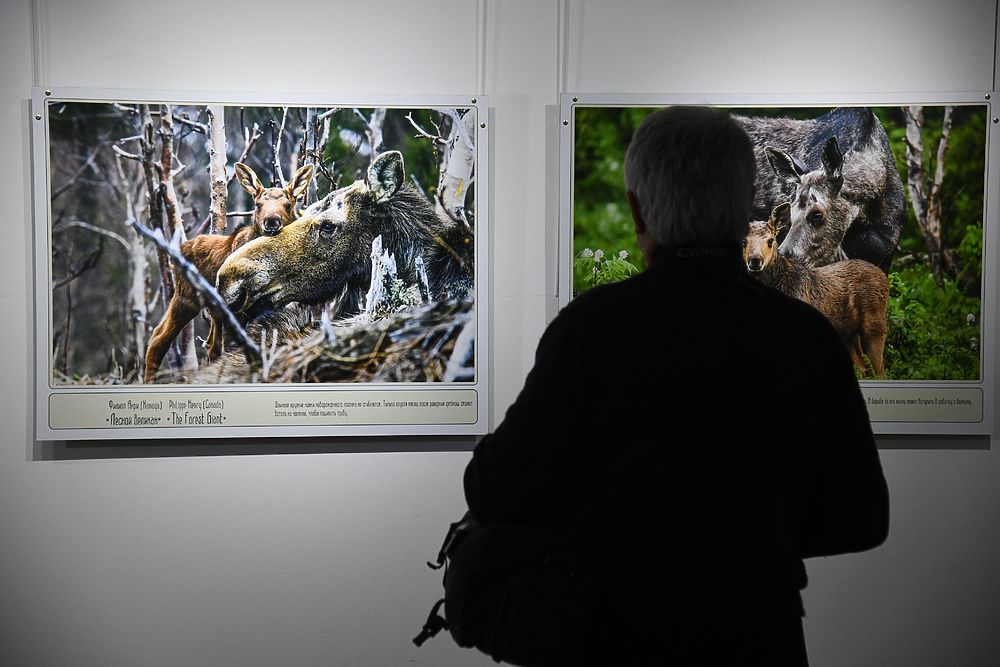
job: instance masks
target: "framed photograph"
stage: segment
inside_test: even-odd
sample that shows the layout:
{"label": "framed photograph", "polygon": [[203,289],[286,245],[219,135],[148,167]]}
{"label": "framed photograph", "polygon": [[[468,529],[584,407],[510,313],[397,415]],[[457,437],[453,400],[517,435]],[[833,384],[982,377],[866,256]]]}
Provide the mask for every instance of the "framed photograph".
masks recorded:
{"label": "framed photograph", "polygon": [[[876,433],[991,434],[994,429],[996,386],[997,237],[998,161],[993,93],[910,95],[814,97],[634,96],[564,95],[561,101],[560,304],[597,285],[624,279],[645,268],[634,235],[623,179],[624,155],[633,132],[649,113],[672,104],[697,104],[727,108],[748,131],[757,155],[757,181],[751,228],[743,254],[750,272],[768,285],[781,285],[780,273],[792,266],[827,275],[859,266],[858,289],[870,298],[873,325],[850,346]],[[827,315],[824,303],[811,303]],[[772,245],[777,252],[759,252]]]}
{"label": "framed photograph", "polygon": [[37,437],[42,440],[301,435],[476,435],[487,431],[489,349],[487,112],[485,98],[270,97],[259,95],[59,89],[34,89],[32,97],[35,258]]}

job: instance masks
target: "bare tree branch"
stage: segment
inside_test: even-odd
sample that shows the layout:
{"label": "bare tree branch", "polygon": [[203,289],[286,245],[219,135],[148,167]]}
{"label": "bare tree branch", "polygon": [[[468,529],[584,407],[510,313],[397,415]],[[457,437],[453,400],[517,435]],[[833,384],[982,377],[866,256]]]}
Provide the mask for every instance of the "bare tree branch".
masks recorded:
{"label": "bare tree branch", "polygon": [[86,171],[94,166],[94,161],[101,150],[104,146],[104,142],[100,142],[90,153],[76,173],[65,183],[57,188],[54,188],[50,198],[53,201],[70,189],[75,185]]}
{"label": "bare tree branch", "polygon": [[[51,289],[54,290],[68,285],[88,271],[92,270],[97,264],[103,253],[103,242],[99,242],[97,246],[85,255],[82,261],[78,263],[74,262],[71,257],[67,262],[67,274],[61,278],[53,280]],[[67,333],[69,326],[69,312],[67,312]],[[71,304],[68,304],[68,311],[71,310]],[[70,298],[69,291],[66,298]]]}
{"label": "bare tree branch", "polygon": [[112,145],[112,149],[115,154],[124,158],[140,162],[143,160],[143,156],[138,154],[132,153],[125,151],[116,145]]}
{"label": "bare tree branch", "polygon": [[77,219],[72,219],[66,221],[57,228],[53,228],[53,234],[62,232],[64,227],[76,227],[88,230],[112,239],[128,251],[129,243],[125,238],[114,232]]}

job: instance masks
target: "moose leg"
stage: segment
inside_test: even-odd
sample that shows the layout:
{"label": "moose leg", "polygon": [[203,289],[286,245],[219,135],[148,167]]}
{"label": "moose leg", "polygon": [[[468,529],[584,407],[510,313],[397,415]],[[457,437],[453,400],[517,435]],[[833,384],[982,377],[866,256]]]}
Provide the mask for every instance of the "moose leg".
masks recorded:
{"label": "moose leg", "polygon": [[224,339],[224,332],[221,324],[217,319],[215,315],[209,310],[210,330],[206,345],[207,356],[209,360],[213,360],[222,354]]}
{"label": "moose leg", "polygon": [[158,325],[154,329],[146,352],[144,382],[148,384],[152,383],[161,362],[171,344],[185,325],[197,316],[199,309],[182,299],[177,298],[177,292],[169,304],[166,312]]}
{"label": "moose leg", "polygon": [[862,344],[860,334],[857,334],[852,340],[848,346],[850,356],[853,362],[862,375],[864,375],[867,369],[862,354]]}
{"label": "moose leg", "polygon": [[877,327],[862,334],[863,339],[862,343],[865,353],[871,362],[876,379],[885,379],[884,358],[883,360],[886,336],[886,332],[884,328]]}

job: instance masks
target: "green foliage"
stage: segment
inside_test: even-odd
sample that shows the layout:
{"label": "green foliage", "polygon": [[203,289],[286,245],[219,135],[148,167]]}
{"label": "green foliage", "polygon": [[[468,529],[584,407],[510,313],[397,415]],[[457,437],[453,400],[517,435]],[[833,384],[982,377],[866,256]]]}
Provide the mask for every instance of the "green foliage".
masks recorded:
{"label": "green foliage", "polygon": [[[626,198],[623,169],[626,148],[634,131],[646,116],[656,109],[646,107],[624,108],[602,107],[585,107],[577,109],[575,118],[576,144],[574,159],[574,197],[573,212],[574,292],[579,292],[600,283],[601,278],[594,279],[593,266],[581,261],[580,255],[585,249],[616,248],[625,251],[630,258],[635,258],[635,264],[625,262],[637,271],[645,268],[645,263],[638,247]],[[615,266],[612,256],[606,259],[612,263],[600,272],[600,276],[607,277],[619,270],[620,279],[629,276],[627,268]]]}
{"label": "green foliage", "polygon": [[574,286],[583,286],[587,288],[620,281],[638,272],[638,267],[626,259],[629,255],[628,251],[622,249],[617,255],[607,256],[601,248],[595,251],[585,247],[574,259]]}
{"label": "green foliage", "polygon": [[889,333],[884,358],[888,379],[897,380],[976,380],[980,378],[980,298],[967,296],[954,280],[946,279],[939,285],[927,267],[920,265],[889,274],[890,294],[888,315]]}

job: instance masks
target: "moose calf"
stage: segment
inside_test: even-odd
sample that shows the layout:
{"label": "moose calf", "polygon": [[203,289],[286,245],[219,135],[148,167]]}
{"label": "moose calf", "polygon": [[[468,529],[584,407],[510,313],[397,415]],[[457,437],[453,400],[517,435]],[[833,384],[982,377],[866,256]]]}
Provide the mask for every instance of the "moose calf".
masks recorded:
{"label": "moose calf", "polygon": [[779,253],[776,239],[780,231],[791,224],[791,205],[786,202],[773,207],[769,220],[751,222],[743,253],[747,268],[762,282],[788,295],[808,303],[824,314],[834,326],[860,372],[864,374],[866,369],[862,353],[867,355],[877,378],[885,378],[883,356],[888,327],[887,318],[889,287],[886,275],[872,263],[857,259],[849,259],[818,267],[810,267],[803,261]]}
{"label": "moose calf", "polygon": [[[236,163],[235,168],[238,181],[245,190],[254,197],[255,207],[251,224],[241,228],[231,235],[199,235],[181,244],[180,253],[196,266],[201,274],[214,286],[219,268],[230,254],[253,239],[263,236],[273,236],[299,216],[296,201],[306,190],[313,176],[313,165],[306,165],[298,169],[285,188],[263,186],[252,169],[243,163]],[[202,307],[198,292],[184,277],[182,271],[174,267],[175,290],[162,319],[153,331],[146,353],[144,381],[151,384],[169,347],[184,326],[196,316]],[[217,356],[222,349],[222,329],[214,314],[210,313],[210,332],[206,347],[210,358]]]}

